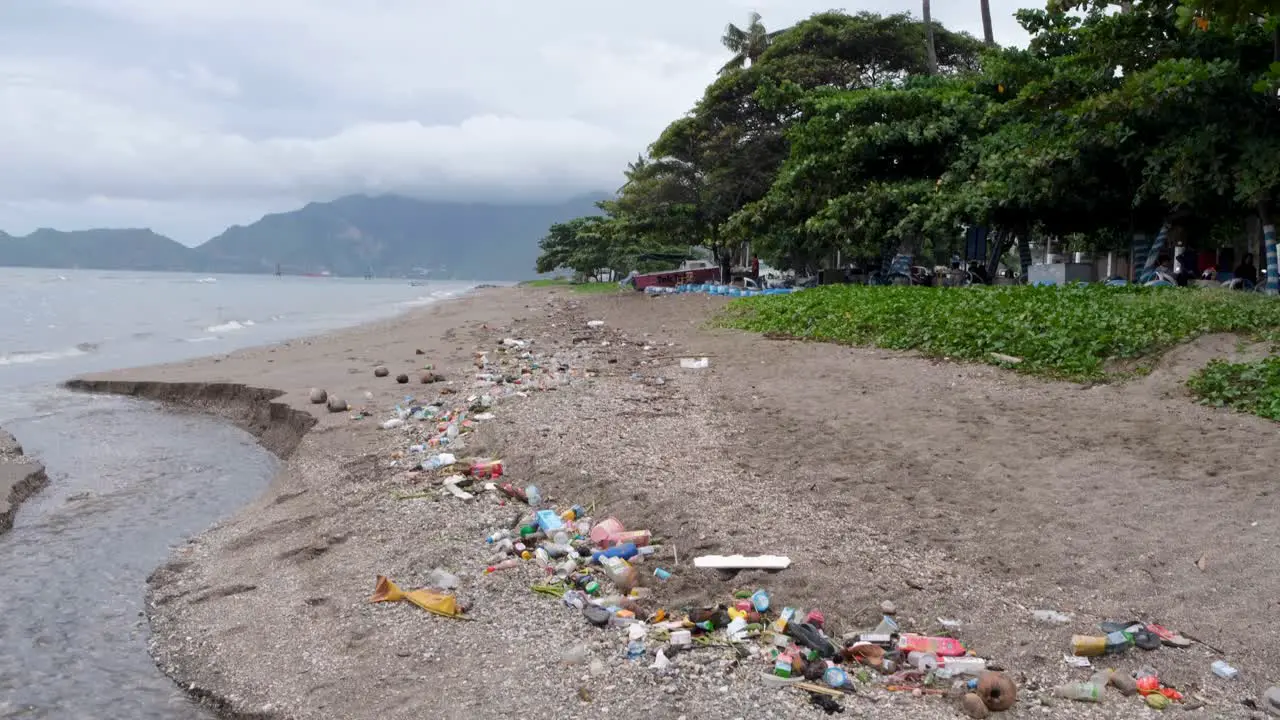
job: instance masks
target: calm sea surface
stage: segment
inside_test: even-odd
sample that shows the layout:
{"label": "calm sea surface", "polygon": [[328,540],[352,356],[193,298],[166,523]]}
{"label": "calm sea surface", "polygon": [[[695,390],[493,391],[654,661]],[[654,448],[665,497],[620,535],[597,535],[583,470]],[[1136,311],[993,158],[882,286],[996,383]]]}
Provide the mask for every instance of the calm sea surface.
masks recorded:
{"label": "calm sea surface", "polygon": [[154,667],[146,651],[147,625],[142,612],[146,577],[179,544],[262,493],[277,463],[243,431],[200,415],[164,411],[149,402],[72,393],[57,388],[59,382],[86,372],[174,361],[278,341],[381,318],[462,294],[474,283],[434,282],[412,287],[407,281],[171,274],[0,268],[0,424],[46,465],[51,483],[19,509],[14,528],[0,540],[0,718],[106,717],[168,720],[213,717],[192,703]]}

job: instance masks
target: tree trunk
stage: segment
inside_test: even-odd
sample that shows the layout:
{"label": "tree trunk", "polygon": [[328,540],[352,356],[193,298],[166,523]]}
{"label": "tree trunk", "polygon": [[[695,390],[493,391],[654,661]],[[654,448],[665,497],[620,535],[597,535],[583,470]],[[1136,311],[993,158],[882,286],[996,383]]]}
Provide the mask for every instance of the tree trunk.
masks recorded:
{"label": "tree trunk", "polygon": [[1137,283],[1144,284],[1155,278],[1155,272],[1160,255],[1165,252],[1169,234],[1172,226],[1172,220],[1166,220],[1160,229],[1148,250],[1143,266],[1137,274]]}
{"label": "tree trunk", "polygon": [[927,65],[929,73],[934,75],[938,74],[939,70],[931,12],[931,7],[930,0],[923,0],[922,12],[925,31],[926,53]]}
{"label": "tree trunk", "polygon": [[994,46],[995,44],[990,4],[990,0],[980,0],[981,19],[983,24],[984,38],[985,43],[989,46]]}
{"label": "tree trunk", "polygon": [[1277,237],[1276,228],[1273,222],[1270,203],[1266,198],[1258,202],[1258,212],[1262,225],[1266,263],[1265,293],[1270,296],[1280,294],[1280,263],[1277,258]]}

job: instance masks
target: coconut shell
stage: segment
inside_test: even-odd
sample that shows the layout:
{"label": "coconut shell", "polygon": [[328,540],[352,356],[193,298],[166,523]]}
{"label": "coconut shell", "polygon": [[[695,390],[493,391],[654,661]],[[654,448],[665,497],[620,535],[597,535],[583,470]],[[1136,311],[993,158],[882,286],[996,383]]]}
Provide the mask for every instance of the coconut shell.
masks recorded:
{"label": "coconut shell", "polygon": [[982,700],[986,707],[990,710],[999,712],[1009,709],[1016,703],[1017,697],[1016,685],[1003,673],[988,671],[979,675],[975,692]]}
{"label": "coconut shell", "polygon": [[981,720],[988,717],[989,711],[982,698],[978,695],[972,692],[964,695],[961,701],[961,706],[963,710],[969,717]]}
{"label": "coconut shell", "polygon": [[401,384],[405,384],[409,382],[409,378],[407,374],[400,374],[396,377],[396,381]]}
{"label": "coconut shell", "polygon": [[379,366],[374,369],[374,375],[377,377],[385,377],[389,375],[389,370],[385,367]]}

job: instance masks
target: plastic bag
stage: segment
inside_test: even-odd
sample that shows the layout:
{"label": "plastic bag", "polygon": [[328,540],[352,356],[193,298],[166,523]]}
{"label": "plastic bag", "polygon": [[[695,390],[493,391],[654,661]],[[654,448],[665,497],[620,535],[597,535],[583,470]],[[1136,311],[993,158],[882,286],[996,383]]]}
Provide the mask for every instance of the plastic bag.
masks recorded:
{"label": "plastic bag", "polygon": [[386,577],[378,575],[374,594],[368,601],[372,603],[385,602],[395,602],[406,600],[431,613],[452,618],[462,618],[462,611],[458,608],[456,597],[450,594],[435,590],[425,589],[414,590],[407,593]]}

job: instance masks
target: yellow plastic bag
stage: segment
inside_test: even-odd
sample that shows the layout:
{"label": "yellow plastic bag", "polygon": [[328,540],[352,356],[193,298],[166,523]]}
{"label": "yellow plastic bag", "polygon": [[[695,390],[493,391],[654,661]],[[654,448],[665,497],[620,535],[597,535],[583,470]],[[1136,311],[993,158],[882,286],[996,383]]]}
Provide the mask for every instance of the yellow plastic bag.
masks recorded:
{"label": "yellow plastic bag", "polygon": [[463,615],[457,606],[456,596],[429,589],[418,589],[406,593],[387,577],[378,575],[374,594],[369,601],[373,603],[384,602],[395,602],[406,600],[429,612],[442,616],[461,619]]}

